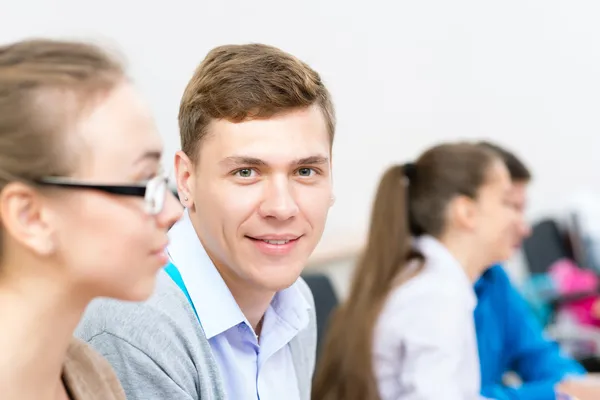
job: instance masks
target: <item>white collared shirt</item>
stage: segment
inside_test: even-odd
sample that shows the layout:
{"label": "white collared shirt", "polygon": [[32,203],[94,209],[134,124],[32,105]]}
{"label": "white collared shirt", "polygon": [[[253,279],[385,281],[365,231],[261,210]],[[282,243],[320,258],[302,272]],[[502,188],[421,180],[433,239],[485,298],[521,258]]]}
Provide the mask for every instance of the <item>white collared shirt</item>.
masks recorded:
{"label": "white collared shirt", "polygon": [[423,236],[416,241],[416,246],[426,258],[424,267],[418,274],[395,288],[387,300],[377,322],[374,338],[374,368],[380,394],[382,400],[463,400],[480,399],[480,369],[473,313],[477,300],[472,284],[460,264],[440,242],[429,236]]}
{"label": "white collared shirt", "polygon": [[308,326],[310,305],[295,284],[277,293],[274,297],[264,316],[260,344],[254,332],[219,273],[205,251],[199,240],[186,210],[183,217],[169,232],[170,242],[168,249],[171,260],[180,272],[219,367],[228,399],[239,400],[251,399],[270,400],[299,400],[300,396],[289,343],[302,330]]}

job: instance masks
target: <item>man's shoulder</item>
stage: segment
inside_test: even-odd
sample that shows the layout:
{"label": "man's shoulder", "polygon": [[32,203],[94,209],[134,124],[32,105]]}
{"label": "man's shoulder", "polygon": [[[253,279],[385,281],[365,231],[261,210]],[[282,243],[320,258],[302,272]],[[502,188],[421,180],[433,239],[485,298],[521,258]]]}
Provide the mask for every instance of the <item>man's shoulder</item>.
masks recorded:
{"label": "man's shoulder", "polygon": [[315,303],[314,302],[314,297],[310,288],[306,282],[302,277],[299,277],[295,283],[294,283],[300,292],[311,307],[312,308],[314,314]]}
{"label": "man's shoulder", "polygon": [[122,383],[128,398],[144,400],[151,398],[179,398],[183,399],[222,398],[222,388],[217,365],[208,342],[192,308],[184,294],[165,272],[161,271],[158,276],[154,294],[146,302],[127,302],[104,298],[94,300],[89,306],[75,332],[75,336],[88,343],[99,353],[108,360]]}
{"label": "man's shoulder", "polygon": [[201,328],[192,309],[183,293],[164,271],[160,271],[154,293],[146,302],[130,302],[104,298],[99,298],[92,301],[86,310],[75,332],[75,336],[84,341],[88,342],[98,335],[105,334],[121,338],[136,346],[141,342],[163,338],[171,340],[174,336],[183,337],[197,337],[201,332]]}
{"label": "man's shoulder", "polygon": [[301,330],[293,340],[289,344],[298,382],[298,386],[301,392],[301,398],[309,398],[311,383],[316,361],[317,341],[316,311],[314,299],[312,292],[310,288],[303,278],[299,277],[294,285],[303,296],[309,306],[308,312],[309,314],[309,321],[305,329]]}
{"label": "man's shoulder", "polygon": [[486,272],[486,274],[489,274],[495,277],[501,277],[504,279],[509,279],[508,273],[506,271],[503,265],[501,264],[495,264],[490,267]]}
{"label": "man's shoulder", "polygon": [[498,287],[511,288],[512,284],[509,275],[501,264],[496,264],[487,269],[477,283],[477,285],[480,285],[484,287]]}
{"label": "man's shoulder", "polygon": [[505,270],[502,265],[494,265],[488,269],[475,285],[475,290],[478,297],[478,301],[475,314],[476,320],[481,321],[482,319],[491,320],[505,320],[511,313],[515,312],[515,308],[517,304],[523,301],[522,295],[513,284],[508,274]]}

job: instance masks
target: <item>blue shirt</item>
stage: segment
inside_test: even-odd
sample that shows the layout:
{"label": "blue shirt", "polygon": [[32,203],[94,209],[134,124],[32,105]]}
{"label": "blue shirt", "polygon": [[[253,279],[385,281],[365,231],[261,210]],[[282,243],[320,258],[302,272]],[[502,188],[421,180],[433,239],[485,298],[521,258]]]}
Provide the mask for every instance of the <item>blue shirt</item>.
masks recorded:
{"label": "blue shirt", "polygon": [[[554,400],[556,396],[554,390],[555,385],[568,376],[585,374],[584,368],[576,362],[562,354],[557,344],[544,336],[543,329],[523,298],[510,281],[502,266],[496,265],[487,270],[475,285],[478,303],[474,313],[481,367],[482,391],[483,396],[499,400],[512,399],[535,400]],[[509,370],[517,373],[523,382],[521,386],[514,388],[502,386],[502,378]]]}
{"label": "blue shirt", "polygon": [[264,316],[260,342],[221,276],[202,246],[186,212],[183,217],[169,232],[170,242],[168,250],[172,262],[181,275],[180,287],[185,286],[188,298],[192,304],[209,342],[223,380],[227,398],[234,399],[278,400],[282,399],[299,400],[300,394],[291,351],[289,344],[299,332],[308,326],[310,305],[296,284],[279,292],[275,295]]}

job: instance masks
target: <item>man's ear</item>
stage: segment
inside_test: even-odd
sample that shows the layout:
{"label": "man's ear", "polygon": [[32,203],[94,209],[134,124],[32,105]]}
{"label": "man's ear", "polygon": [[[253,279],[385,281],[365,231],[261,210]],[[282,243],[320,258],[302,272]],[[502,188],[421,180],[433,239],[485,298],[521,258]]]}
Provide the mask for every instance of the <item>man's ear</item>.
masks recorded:
{"label": "man's ear", "polygon": [[182,151],[176,151],[175,156],[174,163],[178,194],[181,202],[186,208],[193,208],[193,199],[191,193],[194,193],[194,164],[186,154]]}
{"label": "man's ear", "polygon": [[475,229],[476,225],[477,212],[476,201],[470,197],[461,195],[462,196],[457,196],[451,200],[448,209],[449,222],[451,226],[455,226],[463,229],[470,230]]}
{"label": "man's ear", "polygon": [[15,182],[7,184],[0,194],[0,208],[1,222],[5,233],[18,243],[41,256],[47,256],[52,254],[56,249],[57,244],[54,240],[51,212],[47,209],[43,198],[32,188],[22,183]]}

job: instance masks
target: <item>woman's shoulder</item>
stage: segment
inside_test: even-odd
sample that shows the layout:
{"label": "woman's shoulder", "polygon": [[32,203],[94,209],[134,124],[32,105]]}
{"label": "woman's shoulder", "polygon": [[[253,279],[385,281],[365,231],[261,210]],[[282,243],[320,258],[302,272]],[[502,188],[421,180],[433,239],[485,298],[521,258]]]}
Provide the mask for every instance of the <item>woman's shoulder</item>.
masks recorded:
{"label": "woman's shoulder", "polygon": [[436,323],[440,318],[459,314],[468,313],[472,302],[473,288],[455,284],[438,269],[425,262],[407,277],[398,280],[385,301],[379,319],[381,325],[394,327],[400,325],[406,326],[411,325],[418,329],[421,324]]}
{"label": "woman's shoulder", "polygon": [[454,284],[446,272],[442,269],[436,267],[435,263],[426,260],[419,263],[411,263],[404,273],[399,276],[390,294],[388,301],[392,303],[403,303],[407,300],[422,300],[434,298],[444,298],[453,297],[462,288]]}
{"label": "woman's shoulder", "polygon": [[78,339],[73,338],[68,348],[63,370],[63,379],[70,395],[71,399],[76,400],[82,399],[89,400],[125,400],[126,398],[123,390],[115,374],[107,361],[84,342]]}

